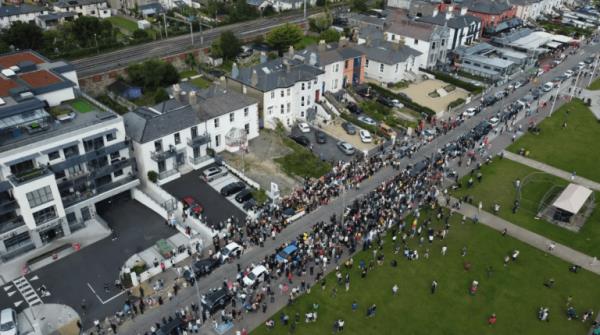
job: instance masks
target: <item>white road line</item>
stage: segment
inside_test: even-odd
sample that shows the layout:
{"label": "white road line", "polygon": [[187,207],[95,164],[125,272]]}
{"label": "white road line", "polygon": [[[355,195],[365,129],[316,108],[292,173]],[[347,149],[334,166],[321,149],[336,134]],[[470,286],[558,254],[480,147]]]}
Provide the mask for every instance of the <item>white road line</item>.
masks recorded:
{"label": "white road line", "polygon": [[93,288],[88,282],[87,285],[93,293],[102,304],[104,304],[103,300],[100,298]]}
{"label": "white road line", "polygon": [[[43,302],[39,295],[26,278],[22,276],[12,281],[21,295],[25,300],[29,306],[32,306],[42,304]],[[40,278],[35,278],[38,279]]]}
{"label": "white road line", "polygon": [[109,302],[126,293],[127,291],[124,290],[117,294],[111,297],[106,300],[102,300],[100,297],[89,283],[87,283],[87,285],[99,301],[103,304],[105,304]]}

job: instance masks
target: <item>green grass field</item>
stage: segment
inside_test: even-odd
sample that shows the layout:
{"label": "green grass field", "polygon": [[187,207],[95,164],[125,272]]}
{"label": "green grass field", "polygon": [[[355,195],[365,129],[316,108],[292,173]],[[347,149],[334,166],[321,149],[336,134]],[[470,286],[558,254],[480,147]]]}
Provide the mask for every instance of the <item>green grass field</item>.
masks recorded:
{"label": "green grass field", "polygon": [[[484,226],[469,223],[461,225],[455,217],[451,221],[452,227],[446,239],[418,247],[413,239],[408,244],[413,248],[419,248],[421,260],[409,261],[400,255],[394,255],[391,251],[393,243],[388,235],[384,245],[385,265],[377,266],[363,280],[356,269],[360,259],[372,260],[372,251],[362,252],[354,257],[354,268],[350,270],[351,282],[350,291],[346,293],[343,285],[338,286],[332,272],[327,278],[326,290],[322,291],[320,284],[315,284],[310,294],[304,295],[291,306],[283,309],[293,321],[296,312],[300,313],[301,322],[297,325],[295,334],[307,335],[330,334],[335,320],[342,317],[346,324],[342,334],[409,334],[413,335],[450,334],[526,334],[530,335],[567,334],[571,335],[586,334],[590,326],[589,320],[585,325],[580,320],[568,321],[565,314],[567,297],[572,296],[572,304],[580,314],[589,309],[596,311],[600,308],[600,289],[597,284],[598,276],[582,270],[576,275],[568,271],[569,264],[510,237],[502,237],[500,233]],[[288,334],[289,330],[280,324],[280,311],[272,315],[276,325],[272,331],[262,325],[251,334]],[[304,314],[312,309],[313,303],[318,303],[318,322],[309,324],[304,323]],[[537,319],[537,312],[540,306],[550,307],[550,322],[542,322]],[[520,250],[518,260],[503,267],[503,257],[514,250]],[[372,304],[377,304],[377,315],[371,319],[366,317],[366,308]],[[472,297],[468,292],[473,279],[479,282],[478,293]],[[497,324],[492,326],[487,325],[487,319],[492,312],[497,315]],[[440,283],[435,294],[430,294],[430,285],[433,279]],[[542,284],[551,277],[557,282],[551,290]],[[397,297],[392,294],[392,285],[400,286]],[[427,259],[422,258],[425,248],[429,248],[431,256]],[[351,305],[354,300],[359,304],[358,311],[352,312]],[[449,248],[445,257],[440,252],[442,244]],[[392,259],[398,259],[398,267],[394,268],[389,265]],[[460,254],[463,246],[467,246],[467,255],[463,258]],[[464,262],[472,263],[469,271],[464,270]],[[336,297],[332,298],[332,289],[335,285],[338,292]],[[490,265],[493,269],[489,276],[486,270]],[[435,222],[435,226],[439,229],[441,223]]]}
{"label": "green grass field", "polygon": [[190,82],[200,88],[207,88],[211,86],[212,84],[212,82],[203,77],[200,77],[190,80]]}
{"label": "green grass field", "polygon": [[331,170],[331,166],[328,162],[322,161],[306,148],[298,144],[292,140],[286,137],[282,137],[284,144],[294,151],[293,152],[285,156],[273,159],[275,162],[279,164],[285,173],[293,177],[297,176],[300,177],[310,177],[319,178]]}
{"label": "green grass field", "polygon": [[[574,100],[557,110],[550,118],[546,118],[540,125],[541,131],[540,135],[528,134],[524,136],[508,148],[511,152],[518,152],[520,148],[524,148],[530,152],[529,157],[568,172],[576,171],[577,175],[600,182],[600,169],[597,161],[600,156],[600,124],[581,100]],[[566,120],[567,128],[561,128]],[[569,114],[565,113],[568,109]]]}
{"label": "green grass field", "polygon": [[195,70],[184,70],[179,73],[181,79],[182,78],[188,78],[198,74],[199,73]]}
{"label": "green grass field", "polygon": [[600,90],[600,78],[595,80],[586,88],[589,90]]}
{"label": "green grass field", "polygon": [[[566,186],[569,182],[559,178],[506,159],[503,159],[482,167],[483,178],[481,183],[477,182],[474,176],[474,185],[471,189],[467,189],[467,181],[470,177],[466,176],[461,180],[463,187],[452,193],[459,198],[469,194],[474,199],[473,204],[477,206],[478,202],[482,201],[484,210],[492,213],[492,207],[495,201],[501,206],[498,215],[506,220],[560,243],[590,255],[600,255],[600,225],[600,208],[597,203],[600,199],[600,194],[596,194],[596,209],[579,232],[574,232],[542,220],[535,219],[540,201],[553,185]],[[512,214],[512,208],[516,195],[516,189],[514,185],[516,178],[522,181],[522,191],[519,209],[516,214]]]}
{"label": "green grass field", "polygon": [[120,16],[112,16],[106,19],[111,22],[113,26],[117,27],[123,32],[131,34],[134,31],[138,29],[137,22],[125,18]]}
{"label": "green grass field", "polygon": [[81,98],[77,98],[70,103],[71,106],[80,113],[86,113],[95,110],[95,108],[91,103],[86,100]]}

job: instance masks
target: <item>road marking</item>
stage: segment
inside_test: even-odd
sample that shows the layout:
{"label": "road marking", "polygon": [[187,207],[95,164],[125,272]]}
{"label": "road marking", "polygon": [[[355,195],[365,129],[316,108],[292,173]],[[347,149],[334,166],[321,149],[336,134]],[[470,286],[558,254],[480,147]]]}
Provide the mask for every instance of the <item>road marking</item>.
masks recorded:
{"label": "road marking", "polygon": [[37,293],[35,289],[34,289],[26,278],[22,276],[12,281],[21,295],[25,300],[29,306],[33,306],[43,304],[43,302]]}
{"label": "road marking", "polygon": [[36,274],[35,276],[29,279],[29,281],[32,281],[39,280],[39,278]]}
{"label": "road marking", "polygon": [[16,307],[18,307],[24,302],[21,300],[14,303],[15,308]]}
{"label": "road marking", "polygon": [[102,300],[100,297],[89,283],[87,283],[87,285],[90,289],[92,292],[101,303],[104,304],[108,303],[113,300],[126,293],[127,291],[124,290],[117,294],[111,297],[106,300]]}
{"label": "road marking", "polygon": [[7,292],[8,297],[12,297],[17,291],[9,291],[11,292]]}
{"label": "road marking", "polygon": [[5,291],[6,292],[10,290],[10,288],[11,290],[13,286],[14,285],[11,284],[7,285],[3,287]]}

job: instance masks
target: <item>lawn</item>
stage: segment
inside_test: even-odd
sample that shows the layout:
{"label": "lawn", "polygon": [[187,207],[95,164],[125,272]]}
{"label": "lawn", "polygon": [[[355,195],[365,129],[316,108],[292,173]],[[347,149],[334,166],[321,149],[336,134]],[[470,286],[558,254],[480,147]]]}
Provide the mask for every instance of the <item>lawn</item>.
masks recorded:
{"label": "lawn", "polygon": [[[581,100],[575,100],[559,108],[550,118],[546,118],[540,125],[541,131],[540,135],[527,134],[507,149],[516,153],[520,148],[524,148],[530,152],[529,157],[568,172],[576,171],[577,175],[600,182],[600,168],[598,168],[598,157],[600,157],[600,124]],[[566,120],[567,128],[561,128]]]}
{"label": "lawn", "polygon": [[303,37],[298,43],[294,44],[294,49],[297,50],[302,50],[306,48],[311,45],[317,44],[319,41],[319,37],[315,36],[310,36],[306,35],[308,36],[303,36]]}
{"label": "lawn", "polygon": [[120,16],[110,16],[112,17],[106,19],[114,26],[120,28],[122,31],[127,32],[131,34],[134,31],[138,29],[138,27],[137,22],[125,18]]}
{"label": "lawn", "polygon": [[81,98],[76,98],[78,99],[73,100],[70,104],[74,109],[80,113],[86,113],[95,110],[95,107],[89,102],[88,101]]}
{"label": "lawn", "polygon": [[[600,209],[597,202],[595,211],[579,232],[574,232],[542,220],[535,219],[540,201],[553,185],[566,186],[569,182],[559,178],[506,159],[503,159],[482,167],[482,183],[477,182],[474,176],[474,185],[471,189],[467,189],[467,181],[470,176],[465,176],[461,181],[463,187],[452,193],[459,198],[468,194],[473,197],[475,206],[481,200],[485,211],[492,212],[492,206],[496,201],[500,206],[499,216],[515,224],[544,236],[550,239],[590,255],[600,255],[600,232]],[[516,197],[516,190],[514,183],[518,178],[523,182],[520,204],[520,209],[513,215],[512,207]],[[596,202],[600,201],[600,194],[596,194]],[[526,182],[525,176],[529,177]]]}
{"label": "lawn", "polygon": [[[362,252],[354,256],[354,268],[350,270],[350,291],[346,292],[343,285],[336,285],[333,272],[326,278],[326,291],[317,283],[309,294],[302,296],[293,305],[283,309],[292,321],[297,311],[300,315],[301,320],[296,329],[296,334],[307,335],[330,334],[335,320],[341,318],[345,320],[344,334],[409,334],[413,335],[450,334],[526,334],[530,335],[565,334],[587,334],[591,322],[568,321],[565,314],[567,297],[572,295],[572,304],[580,314],[589,309],[596,311],[600,308],[600,290],[597,284],[598,276],[582,270],[576,275],[568,271],[569,264],[510,237],[502,237],[500,233],[482,225],[460,224],[457,216],[451,220],[452,228],[443,243],[438,240],[418,248],[416,240],[409,240],[409,247],[419,249],[420,260],[409,261],[402,256],[393,254],[391,237],[387,236],[383,251],[385,256],[384,265],[376,265],[363,280],[356,266],[362,258],[368,263],[372,258],[372,251]],[[277,327],[270,331],[263,325],[251,334],[289,334],[280,322],[280,310],[273,317]],[[304,322],[304,314],[312,310],[314,302],[318,304],[318,322],[309,324]],[[537,318],[537,312],[540,306],[549,307],[551,322],[540,322]],[[519,250],[520,254],[517,260],[504,267],[503,258],[514,250]],[[372,304],[377,304],[377,315],[371,319],[366,317],[366,308]],[[476,295],[470,295],[468,291],[473,280],[477,280],[480,286]],[[487,319],[493,312],[497,315],[497,324],[492,326],[487,325]],[[549,289],[542,284],[550,278],[555,278],[555,286]],[[438,288],[435,294],[429,293],[432,280],[438,281]],[[444,257],[440,252],[442,245],[447,245],[448,251]],[[460,256],[462,247],[467,246],[467,254],[464,258]],[[399,288],[398,295],[394,296],[391,289],[396,284]],[[391,259],[396,259],[399,265],[395,268],[390,266]],[[358,309],[353,312],[351,308],[353,301],[358,302]],[[424,259],[425,248],[429,248],[431,256]],[[470,262],[470,271],[464,269],[464,262]],[[332,297],[332,289],[337,286],[337,297]],[[441,223],[434,220],[435,229],[440,229]],[[341,265],[343,275],[347,272]],[[486,271],[491,266],[493,271]]]}
{"label": "lawn", "polygon": [[195,70],[184,70],[179,73],[180,78],[188,78],[196,75],[199,73]]}
{"label": "lawn", "polygon": [[589,90],[600,90],[600,78],[595,80],[586,88]]}
{"label": "lawn", "polygon": [[191,83],[200,88],[207,88],[211,86],[212,84],[212,82],[203,77],[198,77],[189,81],[191,82]]}
{"label": "lawn", "polygon": [[328,162],[322,161],[318,158],[310,151],[307,148],[303,147],[287,137],[282,137],[284,144],[294,151],[293,152],[285,156],[273,159],[278,163],[284,172],[290,176],[319,178],[330,171],[332,167]]}
{"label": "lawn", "polygon": [[378,121],[383,122],[392,127],[397,128],[401,128],[414,127],[416,124],[412,122],[402,119],[396,116],[392,108],[383,105],[378,102],[370,100],[366,100],[359,104],[365,114]]}

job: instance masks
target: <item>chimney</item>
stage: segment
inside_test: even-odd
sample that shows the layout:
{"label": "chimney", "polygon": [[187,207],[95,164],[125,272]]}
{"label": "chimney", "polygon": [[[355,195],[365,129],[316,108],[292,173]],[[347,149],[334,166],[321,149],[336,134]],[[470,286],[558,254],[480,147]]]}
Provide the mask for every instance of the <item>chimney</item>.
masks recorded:
{"label": "chimney", "polygon": [[447,11],[445,14],[445,19],[448,20],[452,18],[453,13],[451,11]]}
{"label": "chimney", "polygon": [[294,57],[294,48],[291,44],[288,51],[288,57],[289,59],[293,59]]}
{"label": "chimney", "polygon": [[180,101],[180,94],[181,90],[180,85],[176,83],[172,87],[172,94],[174,98],[178,101]]}
{"label": "chimney", "polygon": [[318,46],[318,51],[321,52],[325,51],[326,49],[326,44],[325,40],[320,40]]}
{"label": "chimney", "polygon": [[261,64],[266,63],[268,59],[267,54],[263,51],[261,51],[260,56],[260,62]]}
{"label": "chimney", "polygon": [[282,62],[285,67],[285,71],[288,73],[289,73],[291,69],[291,65],[289,61],[289,60],[284,58],[282,61]]}
{"label": "chimney", "polygon": [[348,46],[347,45],[347,38],[345,36],[341,36],[339,40],[339,46],[344,47]]}
{"label": "chimney", "polygon": [[239,70],[236,62],[235,61],[232,65],[231,76],[233,79],[237,79],[239,75]]}
{"label": "chimney", "polygon": [[367,36],[365,42],[365,43],[367,47],[371,47],[372,44],[370,36]]}
{"label": "chimney", "polygon": [[311,51],[309,58],[309,63],[311,66],[315,66],[317,63],[317,57],[316,53],[312,52]]}
{"label": "chimney", "polygon": [[252,70],[251,79],[250,78],[252,87],[256,87],[258,83],[258,75],[256,70],[254,69]]}
{"label": "chimney", "polygon": [[189,94],[189,104],[193,106],[196,105],[198,100],[196,91],[191,91]]}
{"label": "chimney", "polygon": [[466,14],[468,10],[468,8],[466,7],[462,7],[460,10],[460,15],[462,16],[466,15]]}
{"label": "chimney", "polygon": [[438,15],[439,11],[436,7],[433,11],[432,16],[432,17],[436,17]]}
{"label": "chimney", "polygon": [[453,5],[449,5],[447,11],[448,12],[452,13],[454,11],[454,7]]}
{"label": "chimney", "polygon": [[189,103],[188,96],[186,91],[181,91],[179,95],[180,99],[178,101],[183,104]]}

